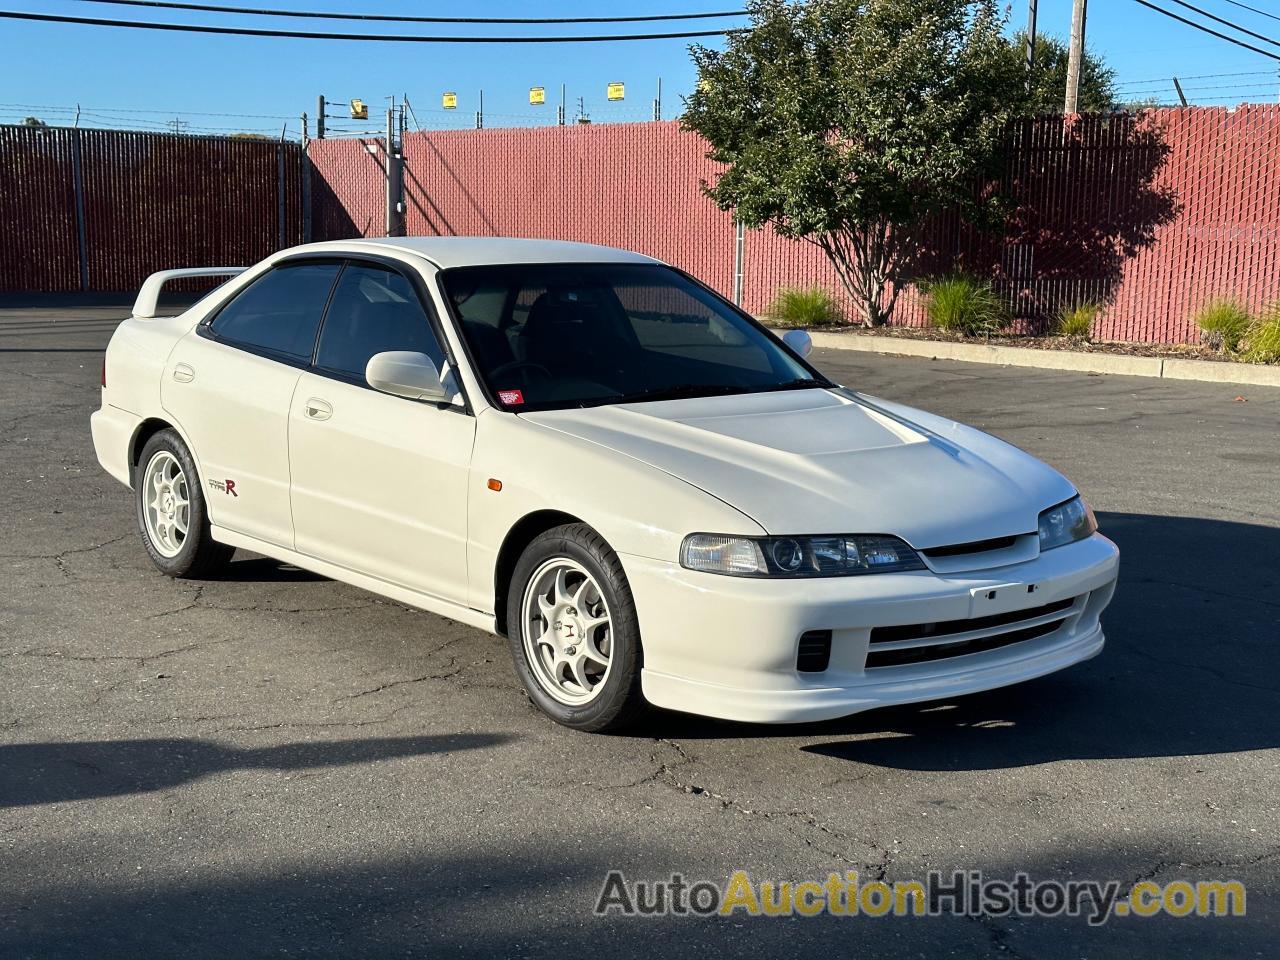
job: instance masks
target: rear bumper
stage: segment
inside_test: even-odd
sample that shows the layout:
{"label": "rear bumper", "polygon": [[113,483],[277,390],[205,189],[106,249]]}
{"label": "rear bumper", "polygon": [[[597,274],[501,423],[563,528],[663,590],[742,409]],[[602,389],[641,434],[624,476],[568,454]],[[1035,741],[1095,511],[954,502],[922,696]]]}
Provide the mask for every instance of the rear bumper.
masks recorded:
{"label": "rear bumper", "polygon": [[[1098,654],[1105,641],[1098,618],[1112,597],[1118,570],[1118,551],[1106,537],[1098,536],[1053,550],[1027,562],[963,574],[912,573],[807,581],[762,581],[693,573],[675,565],[628,556],[622,558],[636,599],[645,651],[642,684],[646,698],[657,706],[732,720],[772,723],[807,722],[834,718],[881,706],[926,701],[1000,687],[1057,671]],[[867,653],[888,648],[871,642],[874,627],[937,623],[1006,614],[1072,600],[1067,610],[1050,616],[1060,624],[1050,632],[992,649],[921,662],[867,668]],[[826,671],[799,672],[796,661],[800,635],[811,630],[831,630],[831,657]],[[1019,629],[1020,622],[980,630],[987,637]]]}
{"label": "rear bumper", "polygon": [[131,466],[129,459],[130,444],[143,419],[119,408],[104,403],[101,408],[91,414],[91,433],[98,461],[109,474],[129,487],[132,483]]}

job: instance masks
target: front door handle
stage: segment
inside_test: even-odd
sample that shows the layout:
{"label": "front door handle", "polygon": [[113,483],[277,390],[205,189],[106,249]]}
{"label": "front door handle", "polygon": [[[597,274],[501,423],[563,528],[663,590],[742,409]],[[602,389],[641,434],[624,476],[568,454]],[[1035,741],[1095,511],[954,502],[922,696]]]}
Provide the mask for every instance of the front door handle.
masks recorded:
{"label": "front door handle", "polygon": [[180,362],[174,365],[172,375],[174,380],[181,383],[189,383],[193,381],[195,374],[194,368],[186,363]]}
{"label": "front door handle", "polygon": [[307,417],[314,420],[328,420],[332,415],[332,408],[330,404],[322,399],[314,398],[310,398],[305,403],[304,410]]}

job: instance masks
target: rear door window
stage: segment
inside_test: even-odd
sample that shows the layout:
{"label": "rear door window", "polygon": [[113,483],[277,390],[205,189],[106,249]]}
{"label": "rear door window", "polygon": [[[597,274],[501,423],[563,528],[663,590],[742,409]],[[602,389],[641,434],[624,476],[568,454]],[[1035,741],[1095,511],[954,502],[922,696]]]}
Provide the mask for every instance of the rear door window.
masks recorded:
{"label": "rear door window", "polygon": [[218,340],[292,361],[307,362],[311,357],[324,308],[341,265],[336,262],[305,262],[282,265],[272,269],[255,281],[218,312],[209,327]]}

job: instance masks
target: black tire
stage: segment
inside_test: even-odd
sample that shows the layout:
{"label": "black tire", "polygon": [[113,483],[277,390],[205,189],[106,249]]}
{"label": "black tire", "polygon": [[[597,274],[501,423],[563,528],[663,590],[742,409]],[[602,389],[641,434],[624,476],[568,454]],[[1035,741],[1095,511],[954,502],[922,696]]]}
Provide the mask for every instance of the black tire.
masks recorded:
{"label": "black tire", "polygon": [[[172,428],[161,430],[149,439],[141,453],[134,477],[136,517],[142,541],[153,564],[163,573],[170,577],[196,579],[206,578],[227,564],[235,548],[212,540],[202,484],[192,457],[179,435]],[[186,480],[188,495],[188,531],[176,555],[167,556],[158,549],[149,532],[145,518],[146,476],[147,468],[157,454],[168,451],[178,463]]]}
{"label": "black tire", "polygon": [[[558,723],[585,732],[616,732],[632,725],[647,711],[640,684],[642,653],[637,613],[631,590],[617,556],[599,534],[584,524],[569,524],[550,529],[534,539],[523,552],[512,575],[507,594],[507,635],[517,674],[534,704]],[[602,687],[590,702],[577,706],[560,702],[544,690],[534,673],[523,640],[528,627],[521,607],[532,577],[545,563],[558,558],[568,558],[583,567],[596,582],[610,612],[610,667]]]}

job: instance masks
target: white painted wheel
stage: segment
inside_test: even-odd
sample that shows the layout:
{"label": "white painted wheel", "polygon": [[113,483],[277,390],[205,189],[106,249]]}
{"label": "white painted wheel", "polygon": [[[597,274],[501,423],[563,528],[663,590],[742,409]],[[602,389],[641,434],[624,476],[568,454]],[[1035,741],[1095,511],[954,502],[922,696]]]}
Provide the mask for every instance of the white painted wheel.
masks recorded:
{"label": "white painted wheel", "polygon": [[613,640],[611,616],[604,594],[591,574],[575,560],[562,556],[550,559],[541,564],[529,580],[521,606],[525,616],[520,626],[525,654],[534,679],[545,692],[560,703],[575,707],[591,703],[604,687],[612,667]]}
{"label": "white painted wheel", "polygon": [[155,550],[167,559],[178,555],[187,539],[190,521],[190,495],[186,476],[177,458],[167,450],[159,450],[149,461],[143,471],[143,489],[144,521],[147,533]]}

